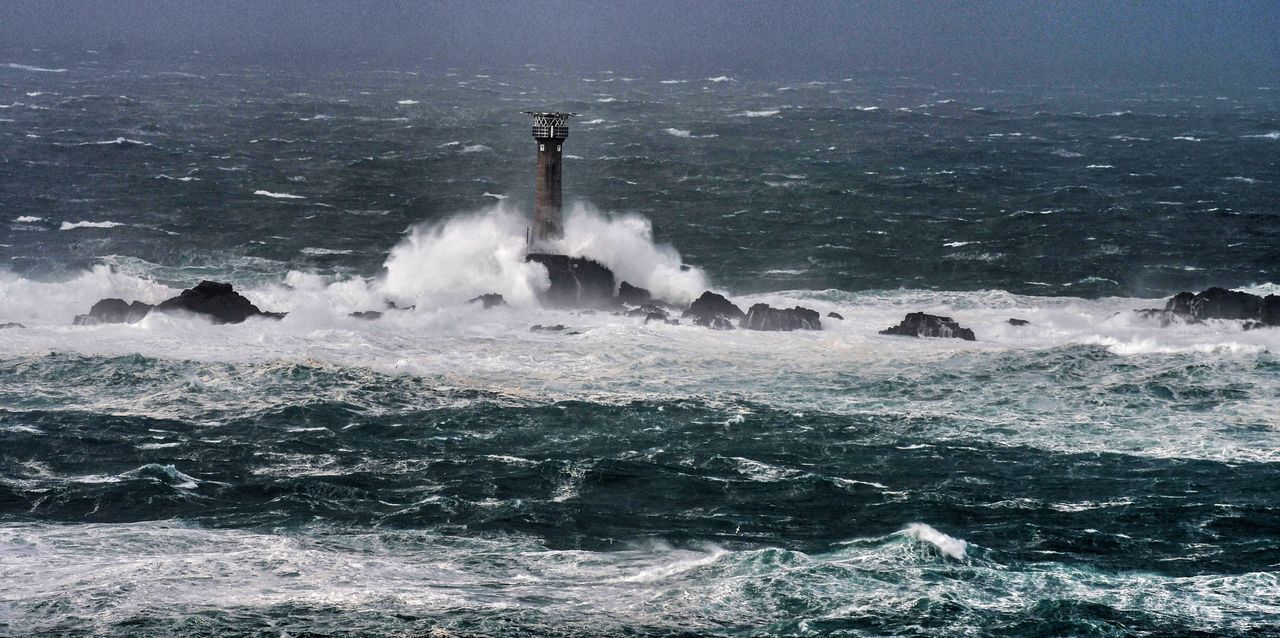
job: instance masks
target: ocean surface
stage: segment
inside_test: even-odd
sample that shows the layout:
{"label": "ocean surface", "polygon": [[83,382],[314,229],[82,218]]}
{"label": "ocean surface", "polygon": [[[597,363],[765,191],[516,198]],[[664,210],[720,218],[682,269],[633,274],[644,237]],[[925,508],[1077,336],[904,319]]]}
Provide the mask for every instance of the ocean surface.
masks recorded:
{"label": "ocean surface", "polygon": [[[1280,328],[1248,330],[1230,321],[1163,327],[1132,312],[1214,284],[1264,294],[1280,291],[1280,86],[994,85],[965,77],[876,71],[780,80],[623,70],[572,72],[536,66],[466,69],[353,63],[342,72],[288,63],[236,65],[195,54],[146,61],[107,53],[0,50],[0,322],[23,325],[0,330],[0,636],[1245,636],[1280,635]],[[538,307],[546,272],[522,261],[533,186],[534,146],[525,109],[577,111],[565,149],[566,236],[557,249],[602,261],[625,279],[677,304],[716,289],[744,307],[760,301],[841,313],[819,332],[722,331]],[[156,303],[204,279],[230,282],[263,310],[289,312],[285,320],[215,326],[193,317],[151,316],[134,325],[72,326],[72,318],[105,296]],[[879,336],[912,310],[948,315],[976,332],[977,342]],[[348,313],[384,309],[388,300],[413,309],[362,322]],[[486,311],[466,299],[501,292],[510,306]],[[566,324],[564,333],[530,332],[531,324]]]}

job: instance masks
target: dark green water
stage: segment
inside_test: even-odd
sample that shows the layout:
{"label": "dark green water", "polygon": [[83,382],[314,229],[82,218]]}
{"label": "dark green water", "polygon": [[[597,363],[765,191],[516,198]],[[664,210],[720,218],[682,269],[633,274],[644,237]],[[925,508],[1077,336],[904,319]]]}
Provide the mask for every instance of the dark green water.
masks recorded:
{"label": "dark green water", "polygon": [[[1280,357],[1280,331],[1213,322],[1162,328],[1131,313],[1179,290],[1221,285],[1274,294],[1280,257],[1280,107],[1274,88],[980,86],[964,78],[871,74],[775,81],[660,76],[638,70],[569,75],[544,69],[228,68],[200,58],[142,61],[21,51],[0,55],[0,320],[26,326],[0,330],[0,635],[853,636],[912,635],[1110,636],[1271,635],[1280,619]],[[842,313],[817,333],[720,332],[536,307],[541,274],[520,260],[534,153],[522,110],[551,107],[580,112],[566,146],[566,198],[575,200],[562,250],[590,256],[675,301],[715,287],[743,306],[761,301]],[[104,296],[156,302],[206,277],[232,282],[263,309],[290,312],[286,320],[216,327],[191,318],[153,316],[136,325],[73,327],[70,319]],[[916,309],[950,315],[979,334],[976,343],[884,337],[876,333]],[[367,323],[346,317],[390,298],[416,309]],[[463,301],[496,290],[513,305],[485,312]],[[569,325],[576,334],[529,332],[533,323]]]}

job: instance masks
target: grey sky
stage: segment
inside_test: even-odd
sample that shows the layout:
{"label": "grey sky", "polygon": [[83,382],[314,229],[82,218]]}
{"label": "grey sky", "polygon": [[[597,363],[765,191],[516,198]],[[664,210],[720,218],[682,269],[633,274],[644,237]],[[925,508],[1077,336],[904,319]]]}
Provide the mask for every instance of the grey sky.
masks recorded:
{"label": "grey sky", "polygon": [[1280,73],[1280,1],[1058,2],[724,2],[720,1],[674,2],[374,2],[248,2],[20,1],[8,4],[0,25],[0,47],[101,48],[112,44],[131,52],[199,50],[263,60],[303,56],[318,63],[344,63],[355,59],[430,60],[451,64],[500,65],[536,62],[593,69],[738,70],[772,75],[887,68],[1019,77],[1185,79],[1198,77],[1271,83]]}

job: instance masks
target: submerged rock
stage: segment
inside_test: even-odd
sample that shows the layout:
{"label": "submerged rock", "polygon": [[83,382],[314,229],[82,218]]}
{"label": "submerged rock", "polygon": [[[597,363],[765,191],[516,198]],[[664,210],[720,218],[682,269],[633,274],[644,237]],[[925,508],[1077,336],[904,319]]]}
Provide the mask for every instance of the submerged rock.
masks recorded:
{"label": "submerged rock", "polygon": [[15,322],[11,322],[9,323],[0,323],[0,329],[25,329],[25,326],[23,324]]}
{"label": "submerged rock", "polygon": [[348,316],[353,318],[365,320],[375,320],[382,317],[384,313],[377,311],[359,311],[350,313]]}
{"label": "submerged rock", "polygon": [[829,312],[826,316],[833,319],[840,320],[844,320],[844,317],[838,313],[834,312]]}
{"label": "submerged rock", "polygon": [[614,296],[615,278],[613,272],[601,264],[590,259],[543,253],[532,253],[526,256],[526,261],[538,263],[547,268],[551,285],[549,289],[542,294],[542,301],[551,306],[573,308],[611,308],[619,305]]}
{"label": "submerged rock", "polygon": [[252,316],[257,316],[265,314],[246,298],[234,291],[231,284],[215,282],[205,280],[193,288],[185,290],[177,297],[171,298],[162,302],[153,309],[157,312],[167,313],[184,311],[208,316],[216,323],[239,323]]}
{"label": "submerged rock", "polygon": [[950,317],[930,315],[922,312],[908,313],[901,323],[896,326],[880,331],[880,334],[918,337],[957,338],[975,342],[976,338],[972,330],[962,327]]}
{"label": "submerged rock", "polygon": [[483,309],[489,309],[495,307],[507,305],[502,295],[497,293],[486,293],[469,300],[468,303],[480,303],[483,305]]}
{"label": "submerged rock", "polygon": [[731,329],[746,316],[741,309],[721,295],[706,290],[699,298],[692,303],[682,316],[686,318],[692,318],[694,324],[715,329]]}
{"label": "submerged rock", "polygon": [[750,308],[741,322],[740,327],[751,330],[774,331],[811,330],[822,330],[818,312],[798,306],[790,309],[775,309],[764,303],[757,303]]}
{"label": "submerged rock", "polygon": [[1019,327],[1024,326],[1030,325],[1030,322],[1028,320],[1016,318],[1009,318],[1007,321],[1008,324]]}
{"label": "submerged rock", "polygon": [[530,331],[533,332],[557,332],[565,330],[565,326],[561,324],[557,324],[552,326],[546,326],[538,324],[531,326]]}
{"label": "submerged rock", "polygon": [[129,303],[117,298],[106,298],[95,303],[91,308],[88,314],[78,315],[73,320],[73,325],[87,325],[133,323],[142,319],[154,308],[152,305],[137,301]]}

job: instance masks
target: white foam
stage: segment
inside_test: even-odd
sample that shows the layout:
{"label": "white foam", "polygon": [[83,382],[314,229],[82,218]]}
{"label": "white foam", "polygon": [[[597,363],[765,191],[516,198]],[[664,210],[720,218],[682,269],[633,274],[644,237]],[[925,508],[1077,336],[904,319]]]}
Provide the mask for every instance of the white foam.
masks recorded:
{"label": "white foam", "polygon": [[110,228],[124,225],[123,223],[111,221],[100,221],[102,222],[86,221],[74,222],[63,221],[59,229],[64,231],[82,228]]}
{"label": "white foam", "polygon": [[967,542],[963,540],[947,535],[924,523],[911,523],[902,533],[907,536],[933,545],[940,552],[944,555],[957,560],[964,560],[966,556]]}
{"label": "white foam", "polygon": [[487,197],[492,198],[498,200],[506,200],[510,196],[503,194],[499,194],[491,193],[486,191],[481,197]]}
{"label": "white foam", "polygon": [[597,118],[592,120],[580,122],[580,124],[585,125],[594,125],[603,123],[606,121],[603,119]]}
{"label": "white foam", "polygon": [[667,80],[661,80],[660,83],[669,85],[674,84],[686,83],[688,80],[669,79]]}
{"label": "white foam", "polygon": [[710,138],[717,137],[717,134],[693,135],[691,131],[677,128],[665,128],[663,132],[674,137],[685,138]]}
{"label": "white foam", "polygon": [[315,256],[346,255],[352,254],[355,251],[347,249],[334,249],[318,247],[304,247],[299,252],[303,254]]}
{"label": "white foam", "polygon": [[24,215],[16,218],[12,221],[19,223],[31,223],[38,222],[43,220],[43,218],[34,216],[30,216]]}
{"label": "white foam", "polygon": [[7,63],[4,65],[8,68],[33,72],[54,73],[63,73],[68,70],[64,68],[47,68],[15,63]]}
{"label": "white foam", "polygon": [[775,116],[782,112],[778,109],[768,109],[766,110],[749,110],[734,114],[733,117],[745,117],[754,118]]}
{"label": "white foam", "polygon": [[1263,139],[1280,140],[1280,131],[1273,131],[1266,133],[1262,134],[1248,135],[1240,136],[1246,138],[1256,138]]}
{"label": "white foam", "polygon": [[707,78],[707,81],[715,83],[732,82],[738,81],[731,77],[722,75],[722,76]]}
{"label": "white foam", "polygon": [[398,105],[406,105],[404,106],[412,105],[416,105],[420,103],[416,100],[408,99],[396,101]]}
{"label": "white foam", "polygon": [[461,153],[472,153],[481,152],[489,150],[491,148],[482,144],[474,144],[472,145],[466,145],[458,151]]}
{"label": "white foam", "polygon": [[1196,142],[1204,141],[1200,138],[1198,138],[1191,136],[1187,136],[1175,136],[1170,139],[1176,140]]}
{"label": "white foam", "polygon": [[280,193],[263,190],[257,190],[252,194],[256,195],[279,199],[305,199],[305,197],[288,193]]}

